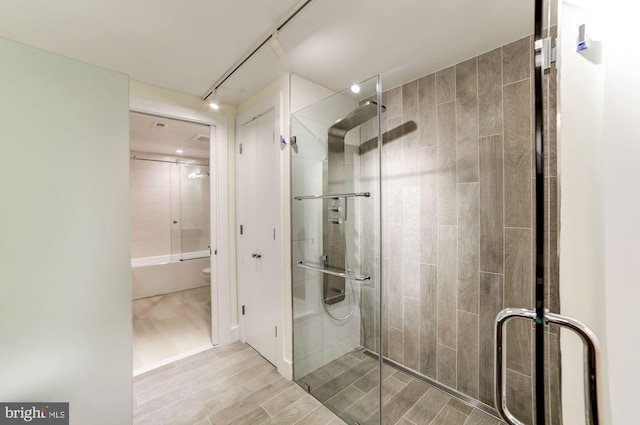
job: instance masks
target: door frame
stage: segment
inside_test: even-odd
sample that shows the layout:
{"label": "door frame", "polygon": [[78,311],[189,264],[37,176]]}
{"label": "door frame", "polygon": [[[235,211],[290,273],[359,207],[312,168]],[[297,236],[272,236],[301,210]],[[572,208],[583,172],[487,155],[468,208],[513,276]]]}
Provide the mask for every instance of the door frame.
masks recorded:
{"label": "door frame", "polygon": [[[284,287],[282,265],[282,252],[284,245],[287,241],[282,241],[281,219],[273,223],[276,228],[276,248],[274,253],[276,257],[276,282],[279,301],[276,306],[276,325],[278,329],[278,336],[276,356],[277,362],[276,366],[280,374],[286,377],[290,376],[291,365],[284,359],[284,348],[286,339],[284,323]],[[242,125],[247,123],[270,110],[274,110],[274,137],[279,138],[283,137],[282,110],[282,99],[280,93],[271,96],[238,114],[236,121],[235,159],[237,164],[239,160],[239,137]],[[245,300],[245,289],[242,281],[238,278],[238,310],[241,341],[245,343],[245,322],[241,310]],[[276,180],[275,184],[277,195],[276,205],[282,205],[283,201],[282,186],[282,158],[279,154],[275,165],[276,175]],[[235,189],[237,187],[241,171],[236,166],[236,174]],[[239,246],[236,242],[236,266],[239,270],[237,255]],[[238,236],[240,223],[237,223],[234,235]],[[280,147],[281,143],[276,143],[273,148],[281,151]],[[236,208],[236,218],[238,209],[238,195],[235,200]]]}
{"label": "door frame", "polygon": [[212,270],[211,281],[211,301],[212,345],[226,345],[232,343],[232,336],[230,294],[230,261],[229,216],[229,179],[227,125],[226,117],[186,108],[135,97],[130,97],[130,111],[145,114],[191,122],[210,126],[210,140],[215,141],[210,146],[210,165],[215,169],[210,175],[211,200],[210,211],[211,237],[211,246],[212,252],[210,265]]}

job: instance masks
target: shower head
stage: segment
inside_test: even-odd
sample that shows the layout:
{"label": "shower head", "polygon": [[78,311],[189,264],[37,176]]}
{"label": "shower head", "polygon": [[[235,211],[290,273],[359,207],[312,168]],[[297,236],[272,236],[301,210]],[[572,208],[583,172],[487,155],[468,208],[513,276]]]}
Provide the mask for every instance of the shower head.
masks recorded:
{"label": "shower head", "polygon": [[[328,131],[329,136],[333,136],[338,138],[343,139],[347,132],[356,127],[362,124],[368,120],[376,116],[377,112],[377,102],[371,101],[367,101],[362,105],[348,114],[348,115],[338,120]],[[381,106],[382,112],[387,108]]]}
{"label": "shower head", "polygon": [[[323,178],[324,193],[333,193],[350,192],[355,189],[354,182],[347,178],[345,163],[345,137],[348,132],[378,115],[378,104],[373,101],[367,101],[331,126],[328,131],[327,156],[327,163]],[[322,221],[336,223],[329,226],[325,225],[323,231],[323,245],[327,251],[327,265],[339,268],[344,268],[347,262],[345,236],[347,199],[345,197],[344,204],[345,212],[342,218],[340,211],[335,209],[336,205],[325,202]],[[346,300],[346,283],[344,278],[325,275],[323,281],[323,298],[325,304],[334,304]]]}

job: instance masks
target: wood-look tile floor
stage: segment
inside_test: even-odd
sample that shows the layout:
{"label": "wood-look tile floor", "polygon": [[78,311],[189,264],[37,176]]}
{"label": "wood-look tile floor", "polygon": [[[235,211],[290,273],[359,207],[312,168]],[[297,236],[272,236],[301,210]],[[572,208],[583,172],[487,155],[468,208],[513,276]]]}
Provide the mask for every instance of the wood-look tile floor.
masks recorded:
{"label": "wood-look tile floor", "polygon": [[264,425],[346,425],[339,418],[296,384],[283,378],[272,365],[246,344],[235,343],[225,347],[217,347],[167,365],[134,378],[133,389],[133,425],[225,425],[229,424]]}
{"label": "wood-look tile floor", "polygon": [[[452,397],[438,389],[399,370],[385,364],[383,368],[382,400],[383,404],[382,415],[382,425],[500,425],[505,423]],[[378,400],[378,361],[360,351],[354,351],[343,356],[298,380],[299,383],[309,385],[311,393],[349,424],[375,425],[379,423]]]}
{"label": "wood-look tile floor", "polygon": [[210,286],[197,288],[133,301],[133,371],[143,370],[183,354],[204,349],[211,346],[211,315]]}

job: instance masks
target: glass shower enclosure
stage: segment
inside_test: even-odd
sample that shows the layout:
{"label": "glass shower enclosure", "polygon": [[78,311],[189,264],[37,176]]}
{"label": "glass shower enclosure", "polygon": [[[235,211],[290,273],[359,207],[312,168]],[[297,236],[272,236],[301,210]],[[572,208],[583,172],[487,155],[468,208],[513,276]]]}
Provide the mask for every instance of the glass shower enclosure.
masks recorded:
{"label": "glass shower enclosure", "polygon": [[381,265],[380,260],[381,217],[380,118],[382,109],[379,79],[375,77],[359,84],[358,88],[348,89],[293,114],[291,118],[292,172],[292,241],[294,348],[294,381],[350,423],[368,423],[378,417],[381,403],[380,310]]}
{"label": "glass shower enclosure", "polygon": [[[562,424],[559,326],[577,327],[559,314],[558,241],[558,184],[556,158],[556,71],[551,48],[555,45],[556,15],[551,2],[537,1],[530,27],[444,68],[382,92],[379,77],[361,83],[359,93],[347,89],[291,115],[292,177],[292,246],[294,357],[294,380],[350,425],[411,423],[418,424]],[[596,376],[590,373],[584,381],[593,384],[587,395],[595,393]],[[587,408],[598,407],[587,397]]]}
{"label": "glass shower enclosure", "polygon": [[206,258],[210,256],[210,175],[208,161],[200,160],[178,161],[171,165],[171,182],[172,186],[171,197],[171,239],[172,261],[181,261],[199,258]]}

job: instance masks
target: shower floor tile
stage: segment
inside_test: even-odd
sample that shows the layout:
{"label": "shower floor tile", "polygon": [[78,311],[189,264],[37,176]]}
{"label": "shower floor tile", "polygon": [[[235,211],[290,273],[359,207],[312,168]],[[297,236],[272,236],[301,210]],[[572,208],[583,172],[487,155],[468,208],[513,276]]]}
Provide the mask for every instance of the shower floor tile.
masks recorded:
{"label": "shower floor tile", "polygon": [[[446,393],[390,365],[384,364],[382,374],[382,394],[383,410],[382,421],[383,425],[401,424],[406,425],[503,425],[503,422],[470,405],[450,396]],[[360,349],[343,356],[297,380],[299,384],[306,388],[305,384],[309,385],[311,394],[321,400],[326,400],[326,405],[349,424],[357,423],[374,425],[379,423],[377,376],[378,360],[365,354]]]}
{"label": "shower floor tile", "polygon": [[211,314],[210,287],[207,286],[178,292],[141,299],[133,300],[133,367],[134,373],[152,368],[179,356],[211,347]]}

